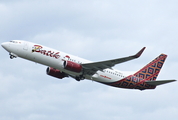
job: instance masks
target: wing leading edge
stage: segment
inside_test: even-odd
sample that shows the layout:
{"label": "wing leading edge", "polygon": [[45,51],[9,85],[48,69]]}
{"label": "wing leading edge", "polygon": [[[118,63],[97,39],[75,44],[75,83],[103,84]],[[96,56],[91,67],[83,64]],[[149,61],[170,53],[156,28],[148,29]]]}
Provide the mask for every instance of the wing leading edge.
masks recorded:
{"label": "wing leading edge", "polygon": [[110,68],[116,65],[117,64],[129,61],[130,60],[136,59],[136,58],[140,57],[143,52],[144,51],[146,47],[143,47],[139,52],[134,55],[126,57],[115,59],[103,61],[97,62],[95,62],[83,64],[82,65],[84,69],[84,74],[93,75],[95,73],[97,72],[95,71],[102,70],[108,68]]}

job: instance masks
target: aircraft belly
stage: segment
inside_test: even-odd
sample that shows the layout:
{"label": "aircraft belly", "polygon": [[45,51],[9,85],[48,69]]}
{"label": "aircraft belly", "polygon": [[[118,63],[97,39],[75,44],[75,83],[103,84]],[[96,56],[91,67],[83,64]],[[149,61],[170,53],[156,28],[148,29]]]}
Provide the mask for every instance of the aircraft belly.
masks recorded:
{"label": "aircraft belly", "polygon": [[67,70],[66,71],[63,67],[63,62],[60,58],[56,59],[52,57],[47,56],[40,54],[33,53],[29,53],[27,57],[25,58],[27,59],[41,64],[55,68],[60,70],[70,75],[77,76],[81,75],[83,73],[77,73]]}
{"label": "aircraft belly", "polygon": [[23,54],[21,53],[16,54],[20,57],[34,62],[48,66],[58,69],[62,69],[62,61],[60,59],[56,59],[51,57],[42,55],[43,54],[32,53],[28,51],[24,53],[23,51]]}

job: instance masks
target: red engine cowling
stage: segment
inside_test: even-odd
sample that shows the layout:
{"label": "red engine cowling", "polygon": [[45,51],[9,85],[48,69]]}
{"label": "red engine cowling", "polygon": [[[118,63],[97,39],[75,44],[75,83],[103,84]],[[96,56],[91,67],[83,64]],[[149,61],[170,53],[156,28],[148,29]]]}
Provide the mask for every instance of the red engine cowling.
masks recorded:
{"label": "red engine cowling", "polygon": [[82,66],[81,65],[71,61],[64,61],[63,65],[64,67],[64,69],[74,72],[80,73],[82,70]]}
{"label": "red engine cowling", "polygon": [[65,77],[68,77],[67,74],[64,73],[57,69],[50,67],[48,67],[46,71],[47,74],[54,77],[61,79]]}

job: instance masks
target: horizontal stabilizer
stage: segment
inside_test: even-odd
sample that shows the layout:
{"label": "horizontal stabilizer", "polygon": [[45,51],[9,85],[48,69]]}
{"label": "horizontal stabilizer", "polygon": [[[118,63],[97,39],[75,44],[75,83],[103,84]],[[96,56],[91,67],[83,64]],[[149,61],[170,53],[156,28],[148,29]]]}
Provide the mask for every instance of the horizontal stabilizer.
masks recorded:
{"label": "horizontal stabilizer", "polygon": [[177,81],[175,80],[160,80],[158,81],[145,81],[145,83],[148,83],[146,84],[157,86],[157,85],[166,84],[167,83]]}

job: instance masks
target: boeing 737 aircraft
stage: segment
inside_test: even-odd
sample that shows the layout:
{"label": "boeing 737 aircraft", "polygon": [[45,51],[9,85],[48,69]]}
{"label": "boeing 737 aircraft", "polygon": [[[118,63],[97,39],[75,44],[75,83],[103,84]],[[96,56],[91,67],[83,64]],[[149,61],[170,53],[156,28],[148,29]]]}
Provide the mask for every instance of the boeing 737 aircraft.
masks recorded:
{"label": "boeing 737 aircraft", "polygon": [[137,54],[130,56],[116,59],[108,60],[104,61],[94,62],[80,58],[76,56],[53,49],[42,45],[30,42],[19,40],[13,40],[9,42],[5,42],[1,44],[4,49],[8,51],[11,59],[18,57],[19,57],[42,64],[48,66],[47,70],[46,71],[48,75],[61,79],[67,77],[71,77],[77,80],[78,81],[82,80],[87,79],[101,83],[111,86],[122,88],[135,89],[143,90],[148,89],[154,89],[159,85],[175,81],[176,80],[166,80],[156,81],[156,79],[162,67],[167,56],[167,55],[163,54],[159,55],[159,56],[144,67],[134,74],[132,75],[126,76],[122,73],[112,68],[114,66],[117,64],[121,63],[138,58],[142,53],[144,51],[145,47],[140,50]]}

